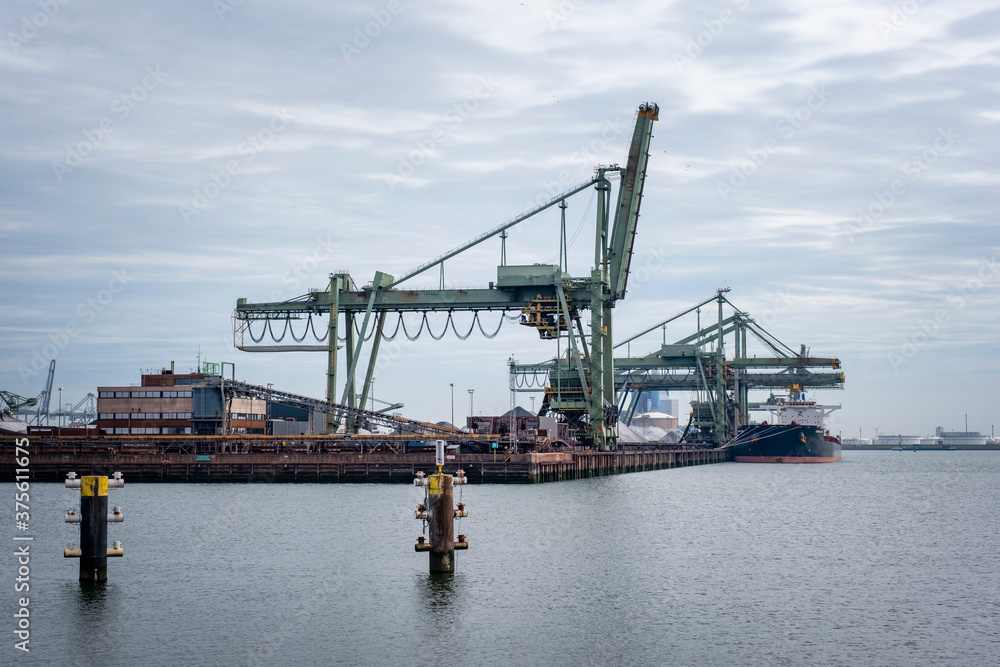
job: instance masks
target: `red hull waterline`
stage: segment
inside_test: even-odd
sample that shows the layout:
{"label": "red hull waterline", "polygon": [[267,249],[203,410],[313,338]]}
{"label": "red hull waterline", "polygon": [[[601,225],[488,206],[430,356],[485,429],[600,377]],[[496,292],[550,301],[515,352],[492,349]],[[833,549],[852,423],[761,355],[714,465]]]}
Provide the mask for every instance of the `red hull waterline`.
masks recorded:
{"label": "red hull waterline", "polygon": [[841,461],[841,457],[820,457],[786,456],[734,456],[734,462],[765,463],[829,463]]}

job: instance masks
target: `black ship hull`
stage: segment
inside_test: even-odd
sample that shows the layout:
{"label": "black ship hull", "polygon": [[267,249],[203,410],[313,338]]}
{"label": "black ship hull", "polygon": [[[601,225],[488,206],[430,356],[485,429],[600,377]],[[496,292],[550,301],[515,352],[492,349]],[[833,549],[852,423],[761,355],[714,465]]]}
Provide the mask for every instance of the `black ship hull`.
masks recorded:
{"label": "black ship hull", "polygon": [[835,438],[825,436],[824,430],[816,426],[769,424],[749,425],[740,429],[736,442],[731,445],[733,452],[733,460],[737,462],[776,463],[827,463],[841,460],[841,443]]}

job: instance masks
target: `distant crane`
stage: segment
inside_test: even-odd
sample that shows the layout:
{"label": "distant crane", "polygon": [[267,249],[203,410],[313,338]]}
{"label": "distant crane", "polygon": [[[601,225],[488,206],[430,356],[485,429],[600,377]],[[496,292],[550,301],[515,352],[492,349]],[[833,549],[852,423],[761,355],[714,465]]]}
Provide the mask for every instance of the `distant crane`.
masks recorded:
{"label": "distant crane", "polygon": [[12,417],[24,408],[37,405],[37,398],[26,398],[10,392],[0,390],[0,414],[4,415],[8,415]]}
{"label": "distant crane", "polygon": [[37,426],[41,426],[43,417],[48,423],[49,417],[49,410],[54,378],[56,364],[56,360],[52,359],[50,363],[45,387],[37,399],[37,410],[33,422]]}
{"label": "distant crane", "polygon": [[96,402],[97,398],[94,393],[88,393],[87,395],[67,411],[61,407],[56,416],[61,417],[65,416],[67,424],[76,422],[89,423],[97,418]]}

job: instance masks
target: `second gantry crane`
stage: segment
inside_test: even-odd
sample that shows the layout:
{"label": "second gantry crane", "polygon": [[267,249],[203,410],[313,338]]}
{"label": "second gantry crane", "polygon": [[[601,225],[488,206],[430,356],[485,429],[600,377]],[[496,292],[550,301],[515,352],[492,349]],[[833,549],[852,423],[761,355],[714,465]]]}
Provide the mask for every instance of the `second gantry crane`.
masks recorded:
{"label": "second gantry crane", "polygon": [[[647,392],[666,391],[687,391],[696,395],[685,436],[690,441],[725,443],[749,422],[749,411],[760,406],[749,401],[750,390],[783,389],[793,391],[842,388],[845,380],[838,357],[811,357],[804,345],[796,352],[769,332],[747,312],[736,307],[727,297],[728,288],[722,288],[710,297],[614,344],[621,355],[614,360],[616,405],[626,423],[630,422],[642,395]],[[568,372],[569,365],[563,357],[538,364],[510,364],[511,390],[525,392],[545,392],[540,413],[567,408],[579,400],[579,389]],[[695,332],[667,344],[665,327],[697,312],[697,325]],[[639,356],[629,355],[630,345],[650,333],[663,329],[663,343],[655,351]],[[714,303],[717,307],[711,322],[702,323],[701,311]],[[759,343],[761,354],[748,353],[748,335]]]}

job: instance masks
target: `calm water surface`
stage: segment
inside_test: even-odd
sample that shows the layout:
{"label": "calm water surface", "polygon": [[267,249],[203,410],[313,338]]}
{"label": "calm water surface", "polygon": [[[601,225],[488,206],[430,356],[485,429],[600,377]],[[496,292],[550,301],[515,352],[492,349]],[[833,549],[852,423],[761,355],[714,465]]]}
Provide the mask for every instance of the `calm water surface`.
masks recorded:
{"label": "calm water surface", "polygon": [[[423,492],[407,485],[130,485],[110,493],[126,514],[126,523],[109,526],[110,539],[121,539],[127,556],[109,561],[109,584],[97,589],[80,588],[75,560],[62,559],[62,549],[79,531],[61,520],[66,507],[78,506],[79,494],[57,485],[33,485],[32,493],[31,654],[14,651],[9,619],[0,664],[93,665],[419,664],[442,658],[444,664],[831,665],[1000,665],[1000,452],[847,452],[837,465],[722,464],[534,486],[467,486],[462,490],[471,515],[460,524],[471,550],[458,553],[454,576],[428,576],[426,555],[412,551],[421,525],[411,515]],[[4,590],[10,591],[15,573],[10,555],[0,565]],[[3,595],[7,620],[14,611],[14,594]]]}

